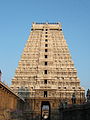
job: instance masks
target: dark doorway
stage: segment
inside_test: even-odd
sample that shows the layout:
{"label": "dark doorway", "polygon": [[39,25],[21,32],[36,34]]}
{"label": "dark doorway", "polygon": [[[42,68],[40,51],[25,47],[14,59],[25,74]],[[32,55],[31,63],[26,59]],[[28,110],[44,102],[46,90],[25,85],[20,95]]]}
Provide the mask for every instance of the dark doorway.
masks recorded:
{"label": "dark doorway", "polygon": [[41,106],[41,120],[50,120],[50,105],[49,101],[42,101]]}

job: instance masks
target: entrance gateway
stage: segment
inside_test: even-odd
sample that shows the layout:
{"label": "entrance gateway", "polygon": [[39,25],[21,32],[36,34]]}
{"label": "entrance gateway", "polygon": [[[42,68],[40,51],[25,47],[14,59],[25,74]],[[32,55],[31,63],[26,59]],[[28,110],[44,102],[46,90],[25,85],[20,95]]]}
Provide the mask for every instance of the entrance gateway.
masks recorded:
{"label": "entrance gateway", "polygon": [[41,106],[41,120],[50,120],[50,105],[49,101],[42,101]]}

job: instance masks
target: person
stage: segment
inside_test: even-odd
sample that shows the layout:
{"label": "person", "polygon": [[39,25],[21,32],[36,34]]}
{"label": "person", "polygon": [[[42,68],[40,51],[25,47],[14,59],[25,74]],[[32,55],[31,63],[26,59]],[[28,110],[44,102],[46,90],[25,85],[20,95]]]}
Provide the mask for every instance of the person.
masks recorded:
{"label": "person", "polygon": [[75,93],[73,93],[72,98],[72,104],[76,104],[76,98]]}

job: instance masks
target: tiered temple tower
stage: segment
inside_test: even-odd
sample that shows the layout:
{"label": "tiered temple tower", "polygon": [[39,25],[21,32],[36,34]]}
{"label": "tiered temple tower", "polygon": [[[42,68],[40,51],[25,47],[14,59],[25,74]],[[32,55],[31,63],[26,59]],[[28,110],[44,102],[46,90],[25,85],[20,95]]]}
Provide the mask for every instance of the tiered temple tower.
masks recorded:
{"label": "tiered temple tower", "polygon": [[22,94],[28,101],[29,106],[28,107],[34,111],[39,112],[41,111],[42,102],[47,101],[49,102],[51,109],[57,109],[61,102],[62,101],[67,100],[69,104],[71,103],[71,99],[73,94],[74,93],[76,97],[76,103],[82,103],[84,100],[84,95],[85,91],[84,90],[80,85],[80,81],[78,77],[77,76],[77,71],[74,66],[66,41],[63,34],[61,24],[59,23],[33,23],[32,26],[31,32],[23,52],[17,68],[15,74],[14,79],[13,77],[11,88],[17,93],[23,92]]}

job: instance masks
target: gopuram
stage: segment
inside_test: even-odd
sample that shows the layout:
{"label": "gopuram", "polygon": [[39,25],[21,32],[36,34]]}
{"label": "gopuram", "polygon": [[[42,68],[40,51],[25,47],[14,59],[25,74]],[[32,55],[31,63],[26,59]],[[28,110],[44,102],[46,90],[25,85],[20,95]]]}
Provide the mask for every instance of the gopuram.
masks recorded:
{"label": "gopuram", "polygon": [[47,114],[52,114],[54,110],[57,110],[63,101],[67,101],[68,104],[72,104],[72,95],[74,94],[76,99],[75,103],[78,104],[83,103],[85,99],[85,92],[84,88],[80,86],[80,81],[77,75],[77,71],[74,66],[74,64],[71,57],[68,46],[65,39],[64,40],[64,36],[61,25],[60,23],[32,23],[32,25],[31,32],[24,49],[20,60],[17,67],[14,78],[12,79],[12,83],[11,87],[13,91],[17,94],[21,95],[26,100],[27,104],[25,110],[29,111],[30,110],[39,115],[40,115],[45,118],[50,117],[51,116]]}

